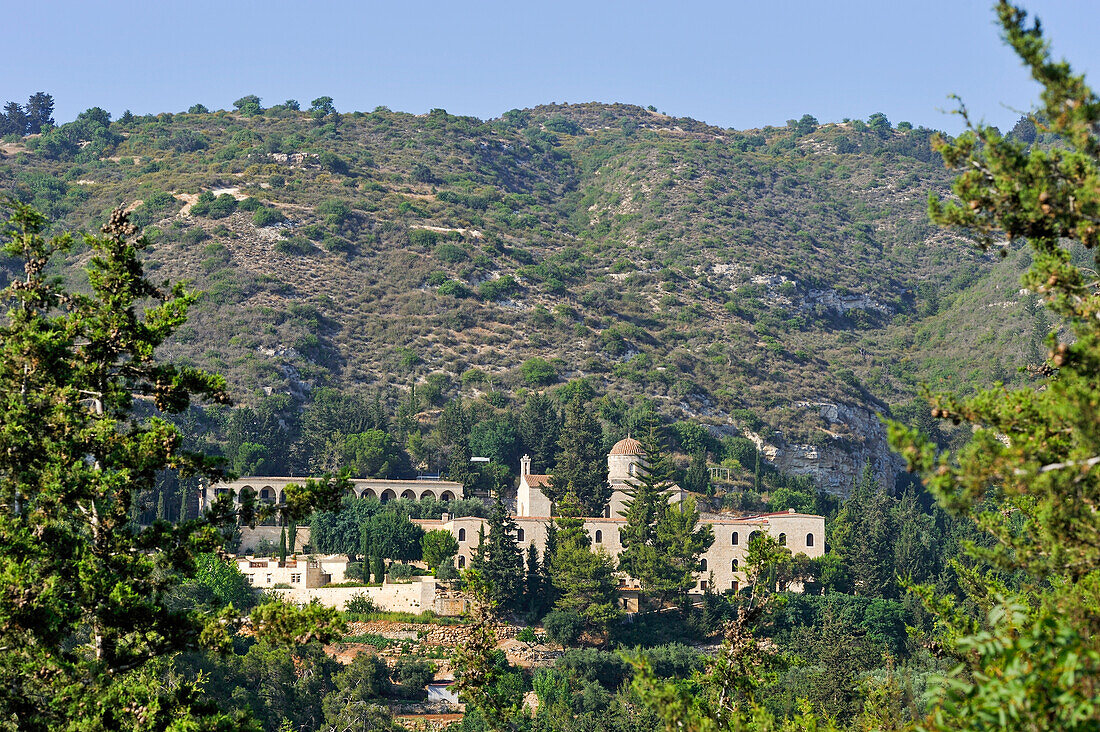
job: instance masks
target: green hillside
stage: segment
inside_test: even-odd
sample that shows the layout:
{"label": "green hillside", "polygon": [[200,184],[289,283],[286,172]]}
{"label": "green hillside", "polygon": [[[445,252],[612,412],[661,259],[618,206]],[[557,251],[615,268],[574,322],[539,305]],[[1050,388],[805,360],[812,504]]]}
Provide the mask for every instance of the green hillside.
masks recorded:
{"label": "green hillside", "polygon": [[624,409],[648,396],[669,419],[695,419],[732,434],[750,428],[770,443],[812,445],[842,453],[865,438],[858,425],[830,424],[810,402],[908,414],[921,382],[960,386],[1024,378],[1019,367],[1036,362],[1045,319],[1031,301],[1017,294],[1022,253],[989,268],[982,255],[926,222],[928,192],[945,193],[948,177],[930,144],[931,131],[884,120],[818,125],[808,116],[785,127],[736,132],[627,105],[548,105],[484,121],[435,111],[420,116],[378,109],[371,113],[259,108],[244,101],[239,110],[110,119],[99,109],[36,137],[4,139],[0,186],[46,211],[62,227],[96,226],[116,205],[128,206],[156,243],[149,265],[157,278],[186,279],[207,294],[169,348],[172,356],[224,372],[239,403],[255,403],[266,394],[288,393],[299,403],[318,385],[375,394],[394,404],[416,383],[428,409],[456,395],[510,397],[584,376]]}

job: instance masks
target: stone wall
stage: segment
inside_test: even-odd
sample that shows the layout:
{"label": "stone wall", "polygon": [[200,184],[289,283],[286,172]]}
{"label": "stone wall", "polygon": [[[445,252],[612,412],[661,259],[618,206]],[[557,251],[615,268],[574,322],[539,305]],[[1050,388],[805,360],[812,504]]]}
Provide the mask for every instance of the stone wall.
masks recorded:
{"label": "stone wall", "polygon": [[358,586],[352,587],[332,587],[277,589],[272,591],[278,593],[283,599],[300,604],[308,603],[315,599],[327,606],[345,610],[347,602],[355,597],[363,595],[369,597],[378,609],[383,611],[420,613],[426,610],[435,610],[434,603],[436,592],[436,583],[434,578],[416,578],[410,583],[387,583],[379,587]]}

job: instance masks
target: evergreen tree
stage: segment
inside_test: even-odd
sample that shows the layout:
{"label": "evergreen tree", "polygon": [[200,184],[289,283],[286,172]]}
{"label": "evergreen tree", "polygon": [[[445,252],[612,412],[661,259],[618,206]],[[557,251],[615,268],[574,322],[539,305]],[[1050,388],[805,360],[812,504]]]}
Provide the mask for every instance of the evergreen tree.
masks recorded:
{"label": "evergreen tree", "polygon": [[552,475],[550,484],[545,491],[550,500],[557,502],[568,493],[573,495],[583,516],[603,516],[604,509],[611,495],[611,490],[608,480],[607,458],[602,447],[602,429],[589,402],[582,391],[578,390],[570,400],[566,408],[564,425],[559,442],[560,450],[557,465]]}
{"label": "evergreen tree", "polygon": [[656,585],[660,574],[659,565],[662,558],[657,555],[656,546],[657,527],[668,508],[668,500],[664,492],[672,483],[673,467],[662,445],[659,425],[654,419],[648,423],[640,441],[646,458],[637,466],[636,477],[627,481],[627,499],[620,514],[626,520],[620,534],[623,550],[619,556],[620,569],[641,582],[643,591],[651,591]]}
{"label": "evergreen tree", "polygon": [[528,545],[526,568],[526,592],[528,604],[527,609],[528,613],[535,615],[541,614],[544,604],[544,595],[543,572],[539,561],[537,549],[533,543]]}
{"label": "evergreen tree", "polygon": [[690,465],[684,476],[684,484],[682,487],[686,490],[694,493],[711,494],[710,478],[706,460],[706,453],[702,450],[698,450],[692,454]]}
{"label": "evergreen tree", "polygon": [[552,399],[539,391],[529,395],[519,418],[519,429],[524,448],[531,457],[535,470],[540,473],[550,473],[555,467],[561,428],[561,417]]}
{"label": "evergreen tree", "polygon": [[855,594],[870,597],[892,598],[896,596],[894,537],[896,533],[894,503],[875,478],[869,462],[854,486],[850,497],[845,503],[834,524],[833,544],[845,567],[849,590]]}
{"label": "evergreen tree", "polygon": [[385,565],[383,559],[380,554],[375,553],[371,557],[370,564],[371,572],[373,575],[375,584],[381,584],[384,582],[385,574]]}
{"label": "evergreen tree", "polygon": [[4,117],[6,121],[5,129],[10,133],[14,133],[25,136],[28,123],[26,114],[22,106],[16,102],[12,101],[7,103],[4,108]]}
{"label": "evergreen tree", "polygon": [[552,558],[551,578],[558,593],[555,609],[574,613],[584,618],[589,629],[595,634],[605,634],[610,624],[620,618],[622,614],[617,602],[617,584],[613,559],[601,548],[594,552],[591,548],[591,540],[585,529],[581,506],[570,493],[563,497],[559,508],[557,546]]}
{"label": "evergreen tree", "polygon": [[[79,293],[67,293],[50,260],[70,245],[67,237],[44,240],[45,218],[27,207],[12,202],[13,215],[2,235],[4,255],[24,262],[24,272],[0,295],[8,311],[0,330],[0,554],[0,717],[26,730],[88,729],[247,728],[252,724],[203,699],[199,687],[183,678],[166,685],[167,659],[198,646],[227,648],[231,642],[223,617],[170,609],[167,598],[173,585],[196,576],[195,554],[217,548],[217,524],[266,518],[269,508],[219,500],[205,518],[180,525],[139,529],[129,519],[135,497],[155,488],[157,472],[172,467],[213,480],[223,477],[212,459],[183,450],[180,432],[166,420],[134,413],[134,401],[148,399],[161,415],[180,413],[197,397],[227,402],[223,379],[195,369],[156,361],[158,348],[183,321],[194,298],[178,287],[163,291],[144,277],[139,253],[147,245],[120,210],[113,213],[101,236],[85,236],[89,249],[88,280]],[[266,605],[253,612],[253,626],[261,643],[286,638],[288,627],[327,639],[338,624],[332,611]],[[347,483],[331,482],[288,486],[288,511],[307,514],[317,505],[332,505]]]}
{"label": "evergreen tree", "polygon": [[[1100,247],[1100,135],[1100,99],[1067,62],[1053,58],[1038,22],[1030,23],[1024,10],[1002,1],[996,5],[1004,37],[1043,89],[1038,114],[1059,141],[1056,146],[1031,145],[978,123],[953,141],[938,139],[934,145],[958,176],[952,188],[958,202],[930,201],[930,212],[935,222],[960,228],[1003,255],[1024,239],[1032,254],[1021,285],[1043,298],[1046,311],[1064,321],[1048,338],[1047,373],[1036,386],[1012,390],[999,385],[966,399],[950,394],[932,395],[933,416],[973,427],[970,444],[952,454],[942,454],[928,437],[892,423],[891,442],[944,508],[975,519],[991,541],[971,544],[966,553],[1001,572],[969,572],[963,585],[968,601],[983,609],[977,618],[965,611],[966,604],[939,597],[931,587],[919,590],[926,604],[936,613],[944,644],[960,662],[934,695],[925,729],[936,730],[1008,727],[1049,730],[1095,730],[1100,720],[1097,680],[1100,676],[1100,528],[1100,424],[1095,407],[1100,403],[1100,300],[1094,269],[1083,270],[1073,263],[1081,250]],[[1012,573],[1017,581],[1006,585],[1002,573]]]}
{"label": "evergreen tree", "polygon": [[287,536],[286,527],[282,526],[280,534],[279,553],[279,559],[281,563],[285,563],[287,555]]}
{"label": "evergreen tree", "polygon": [[686,604],[687,594],[696,584],[695,574],[699,571],[700,558],[714,543],[713,531],[709,525],[699,525],[700,514],[693,498],[687,495],[679,504],[669,506],[663,513],[656,527],[654,546],[657,559],[657,568],[654,589],[662,599],[673,597]]}
{"label": "evergreen tree", "polygon": [[52,116],[54,104],[52,96],[43,92],[38,92],[30,97],[26,106],[27,132],[31,134],[41,133],[43,127],[55,125]]}
{"label": "evergreen tree", "polygon": [[498,494],[488,521],[489,533],[485,535],[483,526],[479,534],[479,545],[474,548],[471,559],[471,568],[476,569],[488,584],[491,600],[500,608],[516,611],[520,610],[525,583],[523,557],[517,542],[517,526],[505,510],[502,501]]}
{"label": "evergreen tree", "polygon": [[934,518],[922,511],[914,490],[909,488],[895,506],[894,524],[896,533],[894,543],[894,575],[903,581],[920,583],[932,579],[934,569],[933,564],[935,548],[942,546],[940,538],[935,531]]}
{"label": "evergreen tree", "polygon": [[167,511],[165,503],[165,495],[163,490],[159,490],[156,507],[156,520],[161,521],[167,520]]}

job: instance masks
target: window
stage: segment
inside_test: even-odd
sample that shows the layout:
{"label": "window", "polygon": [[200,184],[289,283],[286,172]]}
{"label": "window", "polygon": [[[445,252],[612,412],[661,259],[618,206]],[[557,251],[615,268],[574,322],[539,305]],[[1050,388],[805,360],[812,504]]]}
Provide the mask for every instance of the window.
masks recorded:
{"label": "window", "polygon": [[731,568],[734,572],[738,571],[739,563],[737,559],[733,559],[731,564]]}
{"label": "window", "polygon": [[269,572],[266,576],[266,582],[267,584],[271,584],[272,580],[272,576]]}
{"label": "window", "polygon": [[598,529],[595,533],[595,543],[600,544],[598,543],[602,543],[602,537],[603,539],[602,531]]}
{"label": "window", "polygon": [[254,576],[250,574],[251,575],[247,575],[247,580],[250,585],[254,584]]}
{"label": "window", "polygon": [[610,514],[611,508],[609,504],[608,504],[603,507],[605,508],[604,509],[603,514],[604,518],[610,518]]}
{"label": "window", "polygon": [[702,558],[700,561],[699,568],[700,571],[706,571],[707,569],[707,562],[706,558]]}
{"label": "window", "polygon": [[518,530],[517,528],[517,540],[520,541],[524,541],[525,537],[525,533],[523,529],[519,528]]}
{"label": "window", "polygon": [[291,577],[291,583],[300,583],[302,575],[300,574],[292,574]]}
{"label": "window", "polygon": [[704,580],[703,579],[700,583],[700,589],[704,591],[708,590],[708,581]]}
{"label": "window", "polygon": [[810,532],[806,537],[806,547],[814,547],[814,535]]}
{"label": "window", "polygon": [[781,546],[785,546],[787,542],[786,541],[786,535],[785,533],[781,533],[778,538],[779,543]]}
{"label": "window", "polygon": [[460,528],[458,534],[458,539],[461,543],[466,541],[466,528]]}
{"label": "window", "polygon": [[739,543],[739,536],[738,532],[734,531],[732,535],[732,545],[738,545]]}
{"label": "window", "polygon": [[738,587],[739,587],[738,581],[735,580],[731,582],[731,590],[734,594],[738,591]]}
{"label": "window", "polygon": [[466,559],[465,557],[460,555],[458,558],[458,568],[461,569],[465,568],[466,564]]}

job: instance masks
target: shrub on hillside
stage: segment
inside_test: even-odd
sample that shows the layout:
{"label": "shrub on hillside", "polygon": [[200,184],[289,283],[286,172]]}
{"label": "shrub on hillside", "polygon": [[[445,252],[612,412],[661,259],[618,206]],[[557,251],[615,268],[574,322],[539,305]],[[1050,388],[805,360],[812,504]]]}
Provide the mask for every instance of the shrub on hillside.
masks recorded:
{"label": "shrub on hillside", "polygon": [[253,223],[258,227],[262,227],[271,226],[285,221],[285,217],[278,209],[266,207],[261,207],[256,210],[253,216]]}

